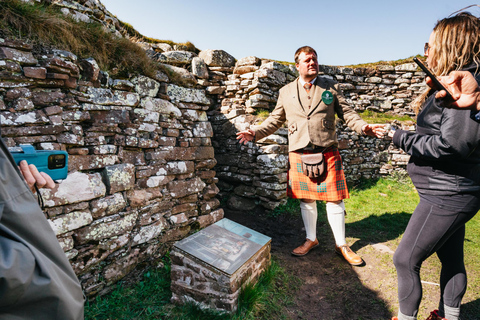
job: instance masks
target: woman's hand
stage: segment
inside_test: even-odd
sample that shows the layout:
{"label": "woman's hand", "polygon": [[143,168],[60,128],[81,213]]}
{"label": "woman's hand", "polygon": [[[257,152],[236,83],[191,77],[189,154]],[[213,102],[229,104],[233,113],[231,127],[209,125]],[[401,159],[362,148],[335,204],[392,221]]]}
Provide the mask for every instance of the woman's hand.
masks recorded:
{"label": "woman's hand", "polygon": [[35,165],[31,164],[29,166],[26,160],[22,160],[19,165],[20,172],[21,172],[27,184],[32,191],[35,192],[35,184],[39,188],[45,187],[51,189],[55,188],[55,183],[49,175],[43,172],[39,172]]}

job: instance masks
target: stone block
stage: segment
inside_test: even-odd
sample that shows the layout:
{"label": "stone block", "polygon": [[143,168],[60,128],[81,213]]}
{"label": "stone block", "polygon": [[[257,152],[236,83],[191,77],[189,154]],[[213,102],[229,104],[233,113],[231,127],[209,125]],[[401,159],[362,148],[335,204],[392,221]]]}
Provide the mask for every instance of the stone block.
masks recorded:
{"label": "stone block", "polygon": [[46,79],[47,74],[47,70],[45,68],[41,67],[25,67],[23,69],[25,77],[39,79]]}
{"label": "stone block", "polygon": [[167,188],[173,198],[179,198],[202,191],[207,186],[200,178],[196,177],[196,178],[186,181],[188,180],[173,181],[167,184]]}
{"label": "stone block", "polygon": [[157,238],[163,231],[169,227],[169,225],[165,218],[161,217],[158,221],[150,225],[140,227],[132,236],[133,241],[132,246],[140,244],[147,242],[152,239]]}
{"label": "stone block", "polygon": [[138,215],[138,211],[132,211],[130,212],[116,215],[103,218],[95,221],[95,223],[80,229],[75,232],[74,236],[76,241],[80,244],[84,244],[90,241],[97,241],[127,234],[134,228]]}
{"label": "stone block", "polygon": [[96,219],[100,218],[104,216],[116,214],[125,208],[127,204],[124,198],[121,193],[117,193],[110,196],[102,198],[95,200],[90,203],[91,211],[92,216]]}
{"label": "stone block", "polygon": [[197,218],[197,222],[200,228],[204,228],[224,218],[224,212],[221,208],[211,212],[208,214],[202,215]]}
{"label": "stone block", "polygon": [[98,80],[100,69],[96,61],[92,58],[81,60],[80,63],[82,69],[81,72],[82,78],[86,80],[87,81],[94,81]]}
{"label": "stone block", "polygon": [[208,69],[205,62],[201,58],[197,57],[193,57],[191,65],[192,65],[192,73],[197,77],[203,79],[208,79],[209,75],[208,73]]}
{"label": "stone block", "polygon": [[131,81],[135,86],[135,91],[142,97],[147,96],[151,97],[155,97],[156,96],[158,92],[160,87],[160,83],[150,78],[143,76],[137,76],[137,77],[131,80]]}
{"label": "stone block", "polygon": [[[187,86],[193,86],[197,84],[197,81],[194,75],[186,69],[180,67],[176,67],[172,65],[159,63],[160,67],[168,74],[171,79],[175,79],[179,82]],[[163,93],[165,93],[161,87],[162,94]]]}
{"label": "stone block", "polygon": [[205,90],[201,89],[187,88],[182,87],[172,84],[167,84],[167,94],[171,100],[175,101],[191,103],[195,103],[203,105],[210,105],[210,101],[206,95]]}
{"label": "stone block", "polygon": [[135,190],[131,190],[127,191],[127,198],[130,205],[130,207],[138,207],[144,205],[149,201],[157,198],[161,198],[162,196],[161,190],[159,190],[156,188],[149,188],[151,189]]}
{"label": "stone block", "polygon": [[106,188],[101,179],[101,175],[97,173],[91,174],[87,174],[79,172],[71,172],[65,180],[61,180],[52,190],[44,188],[40,190],[46,207],[50,207],[86,201],[105,196]]}
{"label": "stone block", "polygon": [[133,164],[125,163],[111,166],[107,166],[102,172],[103,177],[109,194],[114,194],[118,192],[127,190],[132,189],[135,183],[135,167]]}
{"label": "stone block", "polygon": [[158,55],[157,56],[157,60],[162,63],[177,65],[183,65],[191,63],[192,61],[196,55],[195,53],[188,51],[167,51],[169,52],[164,52]]}
{"label": "stone block", "polygon": [[60,235],[87,225],[91,223],[93,220],[91,213],[88,211],[75,211],[60,217],[53,220],[48,220],[50,224],[56,235]]}
{"label": "stone block", "polygon": [[214,224],[176,243],[170,254],[172,262],[171,271],[171,280],[172,302],[180,304],[191,302],[203,308],[208,308],[224,312],[236,312],[238,305],[238,298],[242,287],[249,283],[254,283],[270,263],[270,257],[271,239],[253,230],[227,219],[222,219]]}
{"label": "stone block", "polygon": [[137,93],[122,91],[99,88],[87,87],[87,97],[89,102],[100,105],[130,106],[132,107],[137,106],[140,101],[140,97]]}
{"label": "stone block", "polygon": [[203,50],[199,53],[199,57],[202,58],[209,67],[231,67],[235,65],[235,58],[223,50],[213,50],[209,49],[207,50]]}
{"label": "stone block", "polygon": [[71,155],[69,158],[69,170],[85,170],[100,169],[110,165],[112,165],[118,162],[118,155]]}
{"label": "stone block", "polygon": [[0,59],[13,60],[11,61],[17,62],[22,65],[35,65],[39,62],[34,58],[32,53],[30,52],[19,50],[12,48],[4,47],[0,47]]}
{"label": "stone block", "polygon": [[153,112],[157,112],[174,118],[178,118],[182,117],[182,113],[178,107],[177,107],[169,101],[162,99],[147,97],[140,101],[140,106],[145,109]]}

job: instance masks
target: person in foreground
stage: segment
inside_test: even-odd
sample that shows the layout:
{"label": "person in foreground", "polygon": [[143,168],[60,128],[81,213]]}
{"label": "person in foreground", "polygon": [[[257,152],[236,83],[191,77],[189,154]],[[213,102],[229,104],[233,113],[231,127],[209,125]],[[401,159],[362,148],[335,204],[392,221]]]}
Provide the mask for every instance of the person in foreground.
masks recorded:
{"label": "person in foreground", "polygon": [[[442,107],[442,101],[437,99],[435,90],[430,88],[414,102],[414,106],[422,110],[417,115],[417,132],[396,130],[394,134],[389,133],[393,138],[393,143],[411,155],[407,169],[420,197],[420,201],[411,217],[401,241],[394,255],[393,260],[397,271],[399,308],[398,316],[392,319],[405,320],[416,320],[422,296],[422,287],[419,273],[422,263],[436,252],[442,265],[440,277],[440,298],[438,310],[431,311],[430,320],[442,319],[455,320],[459,319],[461,302],[467,287],[467,280],[463,252],[465,225],[480,209],[480,124],[470,119],[470,111]],[[473,73],[479,82],[480,78],[477,73],[480,69],[480,20],[472,15],[464,12],[442,20],[437,23],[430,37],[425,53],[428,65],[437,76],[448,75],[451,71],[460,70]]]}
{"label": "person in foreground", "polygon": [[[452,95],[454,99],[451,103],[443,103],[444,106],[449,108],[468,109],[474,111],[476,115],[480,110],[480,87],[471,72],[465,71],[451,71],[448,76],[437,77]],[[436,98],[440,99],[446,97],[446,92],[442,90],[436,93]],[[433,84],[429,78],[427,78],[427,84],[433,87]]]}
{"label": "person in foreground", "polygon": [[[317,211],[316,200],[326,201],[327,216],[336,242],[335,250],[347,260],[351,265],[359,265],[363,263],[362,259],[350,249],[346,242],[345,235],[345,208],[343,200],[349,196],[342,166],[342,161],[337,146],[335,119],[335,114],[358,133],[381,137],[384,133],[383,125],[369,125],[348,105],[339,86],[335,82],[318,76],[319,69],[316,50],[305,45],[297,50],[294,57],[299,76],[296,80],[280,89],[278,101],[275,108],[267,119],[258,128],[237,132],[237,138],[242,143],[257,141],[273,133],[286,121],[288,121],[289,164],[287,193],[289,197],[301,200],[300,206],[306,233],[306,240],[302,245],[293,250],[292,254],[296,256],[303,256],[319,244],[316,235]],[[301,155],[323,153],[327,166],[326,173],[318,178],[310,178],[303,173]]]}
{"label": "person in foreground", "polygon": [[79,320],[84,318],[84,302],[83,293],[79,282],[51,227],[39,206],[32,192],[37,188],[46,187],[53,188],[55,184],[47,174],[38,172],[34,165],[29,165],[23,160],[18,168],[11,155],[0,137],[0,319],[48,319]]}

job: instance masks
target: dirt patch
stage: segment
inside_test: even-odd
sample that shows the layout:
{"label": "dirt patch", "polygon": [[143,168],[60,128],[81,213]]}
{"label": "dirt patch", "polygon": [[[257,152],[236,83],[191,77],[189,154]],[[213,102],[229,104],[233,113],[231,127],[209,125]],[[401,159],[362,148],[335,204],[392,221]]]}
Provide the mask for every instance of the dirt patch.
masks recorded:
{"label": "dirt patch", "polygon": [[[291,255],[292,249],[301,244],[305,238],[305,233],[301,217],[284,215],[272,218],[260,211],[248,213],[225,209],[225,217],[266,235],[272,238],[272,255],[285,270],[302,281],[300,288],[295,292],[294,305],[286,307],[286,312],[291,319],[339,320],[366,319],[389,319],[397,313],[397,282],[392,260],[394,245],[388,243],[380,244],[370,244],[367,239],[359,239],[347,238],[347,241],[356,252],[361,255],[365,262],[363,266],[353,267],[335,253],[333,236],[328,225],[325,221],[318,224],[317,229],[318,240],[320,245],[304,257],[296,257]],[[424,298],[428,300],[422,303],[422,308],[419,313],[419,319],[424,319],[430,310],[436,309],[436,302],[438,298],[438,288],[435,284],[424,284]]]}

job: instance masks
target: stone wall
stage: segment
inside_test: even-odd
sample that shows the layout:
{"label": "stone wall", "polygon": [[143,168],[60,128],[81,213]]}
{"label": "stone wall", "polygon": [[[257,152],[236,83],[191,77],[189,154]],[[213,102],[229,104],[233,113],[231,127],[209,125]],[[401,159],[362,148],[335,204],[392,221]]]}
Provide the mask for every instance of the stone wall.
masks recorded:
{"label": "stone wall", "polygon": [[219,206],[214,167],[216,162],[211,141],[213,131],[206,114],[211,102],[203,89],[182,87],[170,83],[165,74],[158,72],[155,80],[140,75],[127,80],[113,79],[100,70],[93,59],[79,59],[70,52],[56,50],[41,56],[34,56],[31,45],[18,40],[0,39],[0,116],[3,139],[10,148],[27,143],[44,150],[66,150],[69,155],[69,175],[51,191],[42,190],[46,215],[88,296],[107,292],[111,285],[134,270],[138,272],[149,264],[156,264],[176,240],[182,239],[195,229],[202,228],[222,218],[223,211]]}

